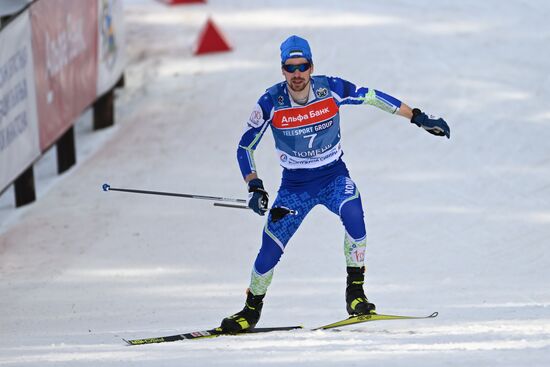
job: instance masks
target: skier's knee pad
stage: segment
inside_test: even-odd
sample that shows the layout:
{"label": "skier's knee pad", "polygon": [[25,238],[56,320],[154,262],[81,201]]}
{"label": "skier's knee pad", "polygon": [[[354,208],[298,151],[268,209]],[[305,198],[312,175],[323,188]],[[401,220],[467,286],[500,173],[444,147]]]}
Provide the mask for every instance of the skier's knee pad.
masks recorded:
{"label": "skier's knee pad", "polygon": [[364,213],[362,207],[361,200],[357,198],[344,203],[340,209],[340,217],[343,224],[347,232],[352,238],[357,239],[361,239],[366,236],[366,231],[364,219]]}
{"label": "skier's knee pad", "polygon": [[264,231],[262,241],[262,245],[259,252],[255,262],[254,266],[256,270],[259,274],[264,274],[273,269],[283,254],[283,250],[279,244]]}

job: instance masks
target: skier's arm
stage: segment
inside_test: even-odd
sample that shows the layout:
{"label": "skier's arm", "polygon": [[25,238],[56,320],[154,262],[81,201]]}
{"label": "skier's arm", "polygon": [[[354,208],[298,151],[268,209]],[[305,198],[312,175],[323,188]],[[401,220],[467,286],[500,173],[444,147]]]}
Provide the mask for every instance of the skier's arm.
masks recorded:
{"label": "skier's arm", "polygon": [[[365,87],[358,87],[354,84],[341,78],[329,77],[329,82],[332,94],[339,105],[347,104],[358,105],[364,104],[371,105],[393,114],[400,114],[399,111],[403,103],[398,99],[381,91]],[[407,108],[404,108],[406,114],[409,107],[405,105]]]}
{"label": "skier's arm", "polygon": [[252,179],[257,178],[255,161],[254,160],[254,152],[260,141],[266,129],[269,125],[272,111],[272,104],[268,98],[263,95],[254,108],[247,122],[245,130],[239,142],[237,150],[237,158],[242,175],[242,176],[248,184]]}
{"label": "skier's arm", "polygon": [[244,178],[245,182],[248,184],[251,180],[255,179],[259,178],[258,177],[256,172],[252,172],[245,177]]}
{"label": "skier's arm", "polygon": [[427,114],[416,108],[412,109],[406,104],[394,97],[378,90],[361,87],[357,88],[353,83],[339,78],[330,78],[329,82],[331,86],[332,95],[337,101],[339,105],[346,104],[365,104],[372,105],[390,113],[397,114],[406,118],[411,122],[424,129],[433,135],[450,137],[450,129],[444,119]]}
{"label": "skier's arm", "polygon": [[260,215],[265,215],[268,205],[268,194],[265,190],[262,181],[258,177],[254,160],[254,152],[262,137],[271,119],[272,106],[269,99],[264,95],[258,102],[254,108],[247,123],[246,129],[241,138],[237,150],[237,158],[242,175],[247,184],[249,193],[248,206],[255,212]]}
{"label": "skier's arm", "polygon": [[396,113],[397,114],[406,118],[409,120],[411,120],[413,116],[412,108],[403,102],[401,102],[401,106],[399,108]]}
{"label": "skier's arm", "polygon": [[256,167],[254,157],[254,152],[261,138],[263,131],[261,128],[256,128],[248,127],[240,139],[237,150],[237,160],[243,177],[247,183],[254,178],[252,175],[256,175]]}

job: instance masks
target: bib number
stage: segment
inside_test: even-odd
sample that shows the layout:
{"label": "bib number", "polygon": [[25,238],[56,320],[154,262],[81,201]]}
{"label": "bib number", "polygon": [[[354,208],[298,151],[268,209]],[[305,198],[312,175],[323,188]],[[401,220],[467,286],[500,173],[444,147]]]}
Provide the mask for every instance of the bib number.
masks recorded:
{"label": "bib number", "polygon": [[317,133],[314,134],[306,135],[303,136],[304,139],[310,139],[308,144],[308,148],[311,149],[313,148],[313,144],[315,137],[316,139]]}

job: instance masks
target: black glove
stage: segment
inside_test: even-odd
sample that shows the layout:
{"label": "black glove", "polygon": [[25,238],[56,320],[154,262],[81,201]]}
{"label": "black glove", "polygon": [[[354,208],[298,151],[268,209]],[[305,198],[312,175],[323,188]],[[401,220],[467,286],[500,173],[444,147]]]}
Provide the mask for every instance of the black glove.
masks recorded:
{"label": "black glove", "polygon": [[424,129],[428,132],[434,135],[441,136],[447,136],[447,138],[450,138],[450,129],[447,123],[441,118],[436,117],[431,115],[427,115],[417,108],[412,109],[413,117],[411,118],[411,122]]}
{"label": "black glove", "polygon": [[271,217],[271,221],[275,223],[284,218],[287,214],[296,215],[297,211],[290,209],[286,207],[275,207],[270,210]]}
{"label": "black glove", "polygon": [[249,195],[248,202],[248,207],[258,214],[262,216],[266,213],[268,205],[268,193],[264,190],[262,179],[256,178],[249,181],[248,186]]}

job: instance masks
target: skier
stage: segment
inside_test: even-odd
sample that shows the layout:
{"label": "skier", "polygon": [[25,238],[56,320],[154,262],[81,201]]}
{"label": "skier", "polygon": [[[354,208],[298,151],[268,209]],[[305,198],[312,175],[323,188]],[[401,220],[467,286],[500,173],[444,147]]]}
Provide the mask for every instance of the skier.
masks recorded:
{"label": "skier", "polygon": [[410,107],[396,98],[375,89],[356,86],[350,82],[336,77],[312,76],[314,66],[310,46],[305,39],[292,35],[280,45],[282,71],[285,81],[270,87],[259,99],[252,112],[238,146],[237,159],[249,193],[248,206],[256,213],[263,216],[268,210],[268,195],[257,173],[253,154],[267,127],[271,127],[280,163],[283,168],[282,182],[272,208],[290,208],[297,211],[294,215],[283,215],[272,210],[269,214],[263,231],[262,244],[252,269],[251,279],[244,308],[239,312],[222,320],[221,329],[225,332],[238,332],[254,327],[259,320],[266,292],[272,280],[274,269],[285,249],[288,242],[310,210],[319,203],[340,217],[345,229],[344,250],[347,268],[347,283],[345,297],[347,312],[351,315],[361,315],[375,312],[375,305],[367,299],[363,288],[365,267],[366,231],[360,194],[342,159],[343,153],[340,142],[339,107],[346,104],[358,105],[367,104],[406,118],[416,125],[435,135],[450,138],[450,129],[445,121]]}

